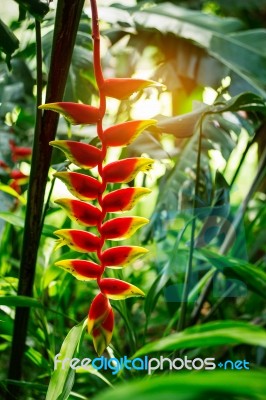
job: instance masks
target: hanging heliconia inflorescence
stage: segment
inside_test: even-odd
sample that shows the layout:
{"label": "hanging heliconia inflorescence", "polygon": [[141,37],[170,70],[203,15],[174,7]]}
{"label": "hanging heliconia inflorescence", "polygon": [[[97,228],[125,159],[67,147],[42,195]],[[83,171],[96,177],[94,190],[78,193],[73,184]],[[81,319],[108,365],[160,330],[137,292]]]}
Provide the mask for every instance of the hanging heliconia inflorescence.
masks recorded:
{"label": "hanging heliconia inflorescence", "polygon": [[[73,274],[79,280],[96,280],[100,291],[93,300],[88,314],[88,331],[92,336],[95,349],[100,356],[111,341],[114,323],[114,314],[109,300],[119,300],[137,296],[144,296],[143,292],[135,286],[127,282],[117,279],[103,277],[106,268],[121,268],[147,252],[145,248],[137,246],[118,246],[104,249],[105,240],[121,240],[126,239],[133,235],[137,230],[149,221],[145,218],[134,216],[127,216],[108,219],[108,213],[117,213],[132,209],[137,200],[150,193],[150,189],[139,187],[125,187],[105,194],[109,183],[126,183],[132,181],[139,171],[149,171],[153,163],[153,159],[140,157],[128,158],[106,164],[105,160],[108,147],[123,147],[128,145],[144,130],[148,127],[155,124],[155,120],[145,120],[129,121],[104,129],[102,123],[106,109],[106,96],[122,100],[127,98],[135,92],[152,85],[157,84],[153,81],[140,79],[120,78],[104,79],[102,72],[100,60],[100,39],[96,1],[91,0],[94,68],[95,76],[99,92],[100,104],[98,108],[89,105],[67,102],[44,104],[40,108],[58,112],[73,124],[96,124],[98,137],[101,143],[101,149],[85,143],[68,140],[56,140],[49,143],[63,151],[69,160],[75,165],[84,169],[98,167],[99,180],[93,177],[77,172],[58,172],[53,174],[65,183],[69,190],[77,199],[62,198],[55,202],[65,209],[69,217],[85,227],[97,227],[98,235],[83,230],[73,229],[60,229],[54,232],[59,238],[59,245],[67,245],[72,249],[81,253],[96,252],[98,259],[97,263],[87,260],[69,259],[56,262],[56,265]],[[90,200],[97,200],[97,207],[89,203]]]}

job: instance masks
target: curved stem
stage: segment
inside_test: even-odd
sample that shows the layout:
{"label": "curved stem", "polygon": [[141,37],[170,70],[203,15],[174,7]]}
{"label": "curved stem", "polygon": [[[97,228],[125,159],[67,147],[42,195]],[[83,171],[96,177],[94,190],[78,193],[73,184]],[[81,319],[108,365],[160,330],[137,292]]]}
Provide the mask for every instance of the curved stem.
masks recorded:
{"label": "curved stem", "polygon": [[97,5],[96,0],[91,0],[92,22],[92,36],[94,43],[93,53],[94,69],[96,81],[99,89],[100,89],[103,84],[104,80],[102,72],[101,64],[100,59],[100,40],[99,21],[98,16]]}

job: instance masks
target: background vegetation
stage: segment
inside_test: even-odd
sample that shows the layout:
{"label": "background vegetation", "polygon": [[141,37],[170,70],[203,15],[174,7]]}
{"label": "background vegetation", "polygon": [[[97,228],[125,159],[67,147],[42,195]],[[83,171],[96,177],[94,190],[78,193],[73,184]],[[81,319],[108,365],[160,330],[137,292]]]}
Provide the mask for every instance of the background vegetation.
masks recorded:
{"label": "background vegetation", "polygon": [[[91,339],[82,326],[95,292],[94,285],[78,281],[53,265],[60,259],[70,258],[75,255],[65,247],[55,251],[54,229],[76,227],[52,201],[68,192],[51,174],[68,167],[61,153],[54,151],[50,164],[51,150],[48,144],[55,134],[58,120],[56,114],[36,112],[36,105],[46,101],[80,101],[97,106],[98,94],[93,72],[90,5],[77,0],[66,8],[67,1],[59,0],[57,6],[39,1],[5,0],[7,6],[13,6],[14,13],[5,17],[0,26],[0,219],[0,304],[1,388],[3,398],[34,399],[127,399],[225,399],[265,399],[265,326],[266,262],[265,253],[266,219],[265,201],[266,193],[265,169],[266,163],[265,134],[266,58],[265,1],[188,1],[119,3],[99,2],[102,38],[102,57],[105,76],[150,78],[161,82],[166,88],[150,88],[126,101],[109,100],[106,126],[133,118],[157,118],[157,127],[147,132],[121,153],[121,157],[146,155],[156,160],[154,170],[148,175],[137,176],[136,182],[153,190],[149,199],[138,204],[133,213],[150,218],[150,223],[131,244],[145,243],[150,254],[127,269],[109,275],[128,280],[145,291],[147,298],[113,302],[116,313],[116,330],[106,357],[136,356],[196,358],[215,357],[217,364],[228,359],[250,361],[250,371],[156,371],[151,377],[140,371],[122,371],[118,376],[106,371],[65,369],[64,373],[53,373],[53,358],[59,352],[67,357],[95,358]],[[56,136],[98,144],[94,127],[71,127],[60,117]]]}

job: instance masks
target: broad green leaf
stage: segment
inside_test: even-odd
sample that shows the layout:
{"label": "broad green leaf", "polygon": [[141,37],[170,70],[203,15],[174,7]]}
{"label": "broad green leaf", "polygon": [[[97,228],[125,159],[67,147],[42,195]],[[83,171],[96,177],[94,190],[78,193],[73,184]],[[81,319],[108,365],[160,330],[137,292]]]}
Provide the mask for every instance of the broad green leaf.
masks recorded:
{"label": "broad green leaf", "polygon": [[231,278],[237,279],[245,284],[249,289],[258,294],[264,298],[266,298],[266,273],[260,268],[249,263],[244,260],[240,259],[232,258],[218,254],[206,249],[201,249],[200,252],[212,265],[218,269],[228,277]]}
{"label": "broad green leaf", "polygon": [[[24,219],[21,217],[10,212],[0,212],[0,219],[4,220],[12,225],[22,228],[24,227]],[[57,228],[50,225],[44,224],[42,233],[46,236],[49,237],[55,238],[54,232]]]}
{"label": "broad green leaf", "polygon": [[227,111],[237,111],[241,110],[250,111],[257,111],[266,112],[266,104],[264,100],[259,96],[251,92],[245,92],[233,97],[229,100],[221,103],[217,102],[212,106],[211,105],[209,113],[221,113]]}
{"label": "broad green leaf", "polygon": [[[212,39],[208,48],[209,53],[226,65],[233,71],[250,83],[262,94],[265,94],[266,82],[266,58],[264,54],[253,47],[248,46],[241,40],[237,40],[238,35],[234,34],[233,36],[229,35],[225,36],[219,35],[213,35]],[[252,38],[252,31],[249,32]],[[263,48],[263,41],[261,45]]]}
{"label": "broad green leaf", "polygon": [[164,399],[171,400],[185,400],[214,399],[218,398],[231,399],[240,398],[261,400],[265,399],[266,388],[265,371],[211,371],[195,373],[187,372],[180,372],[169,375],[154,376],[149,379],[137,380],[117,386],[115,390],[109,390],[102,393],[95,397],[95,400],[134,400],[138,399],[143,400],[160,400]]}
{"label": "broad green leaf", "polygon": [[25,296],[15,296],[12,295],[8,296],[0,296],[0,305],[3,305],[13,307],[28,307],[43,308],[43,305],[37,300],[36,299]]}
{"label": "broad green leaf", "polygon": [[243,23],[239,20],[232,18],[223,18],[209,14],[205,14],[199,11],[194,11],[174,5],[170,3],[166,3],[161,5],[143,9],[139,12],[134,13],[133,16],[134,21],[138,24],[152,28],[159,27],[160,31],[164,33],[169,32],[182,36],[200,43],[203,46],[208,44],[213,32],[228,34],[243,28]]}
{"label": "broad green leaf", "polygon": [[206,49],[209,55],[213,57],[236,74],[240,78],[244,80],[259,93],[265,96],[266,90],[266,59],[263,51],[258,51],[258,46],[251,46],[252,40],[260,40],[260,48],[264,48],[265,38],[265,31],[261,30],[253,35],[253,31],[246,31],[246,36],[243,38],[237,31],[244,28],[243,24],[239,20],[227,18],[222,18],[197,11],[193,11],[182,8],[169,3],[166,3],[161,5],[152,7],[148,7],[132,14],[133,19],[139,32],[143,32],[153,31],[162,35],[169,34],[176,36],[177,39],[183,39],[193,41],[197,47]]}
{"label": "broad green leaf", "polygon": [[246,47],[246,48],[250,48],[252,51],[256,51],[266,56],[266,48],[264,45],[266,42],[266,30],[264,29],[254,29],[250,30],[247,30],[231,34],[231,37],[243,43]]}
{"label": "broad green leaf", "polygon": [[49,365],[47,359],[43,357],[43,354],[42,354],[38,351],[32,347],[28,347],[26,351],[25,352],[25,356],[34,364],[39,367],[42,367],[43,370],[49,370]]}
{"label": "broad green leaf", "polygon": [[266,347],[266,332],[262,328],[244,322],[230,321],[216,321],[186,329],[182,332],[173,334],[145,345],[136,352],[132,358],[148,354],[153,352],[168,351],[175,351],[179,349],[230,345],[245,344]]}
{"label": "broad green leaf", "polygon": [[[62,400],[67,399],[74,383],[74,370],[70,368],[70,364],[66,364],[64,369],[61,368],[62,364],[59,363],[56,369],[53,371],[46,396],[46,400],[55,400],[59,399]],[[81,338],[83,332],[87,325],[87,320],[80,323],[72,328],[69,332],[64,341],[59,352],[60,356],[59,359],[62,360],[67,358],[71,359],[74,358],[77,353]],[[68,391],[65,390],[66,384]],[[67,384],[71,381],[71,385]]]}
{"label": "broad green leaf", "polygon": [[169,133],[179,138],[188,137],[192,136],[195,131],[196,125],[203,113],[210,108],[204,104],[200,104],[196,109],[189,113],[169,118],[164,118],[157,123],[157,127],[164,133]]}

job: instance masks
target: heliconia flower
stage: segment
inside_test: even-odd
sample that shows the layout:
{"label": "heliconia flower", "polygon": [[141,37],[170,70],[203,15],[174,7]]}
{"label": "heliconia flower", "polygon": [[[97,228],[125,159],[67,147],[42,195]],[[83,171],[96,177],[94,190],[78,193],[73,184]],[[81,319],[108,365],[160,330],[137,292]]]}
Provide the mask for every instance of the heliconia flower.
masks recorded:
{"label": "heliconia flower", "polygon": [[147,87],[152,86],[159,86],[157,85],[163,86],[151,80],[138,79],[130,78],[111,78],[105,80],[103,85],[101,88],[102,91],[106,96],[115,98],[121,100],[125,99],[131,96],[135,92],[139,91]]}
{"label": "heliconia flower", "polygon": [[153,119],[148,120],[138,120],[121,123],[110,127],[103,131],[103,143],[108,147],[121,147],[126,146],[133,142],[133,140],[137,138],[137,136],[141,134],[146,128],[157,123],[157,121]]}
{"label": "heliconia flower", "polygon": [[9,182],[9,187],[16,191],[19,194],[21,194],[22,190],[21,191],[21,186],[19,184],[16,180],[11,180],[10,184]]}
{"label": "heliconia flower", "polygon": [[94,346],[98,354],[101,355],[105,349],[109,344],[111,340],[114,323],[114,317],[112,309],[109,301],[106,296],[101,293],[99,293],[94,299],[90,307],[88,318],[88,333],[92,334]]}
{"label": "heliconia flower", "polygon": [[151,190],[147,188],[137,187],[132,187],[128,188],[124,188],[116,190],[107,194],[103,199],[103,207],[106,212],[118,212],[130,210],[134,207],[135,203],[142,197],[151,193]]}
{"label": "heliconia flower", "polygon": [[12,161],[15,162],[22,160],[28,159],[30,158],[32,154],[32,150],[30,147],[16,146],[14,141],[12,140],[9,141],[12,155]]}
{"label": "heliconia flower", "polygon": [[101,293],[99,293],[93,300],[91,305],[90,308],[88,318],[88,332],[91,333],[93,329],[99,327],[106,319],[111,309],[112,309],[109,301],[108,298]]}
{"label": "heliconia flower", "polygon": [[86,200],[84,201],[95,199],[97,198],[100,192],[101,188],[101,183],[96,179],[90,176],[79,173],[73,172],[57,172],[53,175],[63,181],[66,185],[69,191],[76,197],[81,200]]}
{"label": "heliconia flower", "polygon": [[118,246],[116,247],[110,248],[105,250],[101,255],[101,261],[104,267],[115,268],[121,268],[131,262],[132,262],[141,256],[148,252],[148,250],[142,247],[136,246]]}
{"label": "heliconia flower", "polygon": [[9,171],[10,169],[10,167],[2,160],[0,160],[0,168],[5,169],[3,170]]}
{"label": "heliconia flower", "polygon": [[143,297],[145,296],[144,292],[140,290],[140,289],[133,285],[121,280],[112,278],[104,278],[99,282],[99,286],[102,293],[110,299],[115,300],[120,300],[125,299],[131,297]]}
{"label": "heliconia flower", "polygon": [[70,123],[74,125],[79,124],[83,125],[86,124],[93,124],[97,123],[100,118],[100,113],[98,108],[88,105],[79,103],[69,102],[58,102],[54,103],[43,104],[37,108],[54,111],[59,113],[63,115]]}
{"label": "heliconia flower", "polygon": [[53,233],[60,238],[57,245],[55,249],[56,249],[64,245],[68,246],[72,249],[76,251],[84,253],[97,251],[100,247],[101,242],[99,237],[89,232],[73,229],[60,229],[62,230],[57,230]]}
{"label": "heliconia flower", "polygon": [[101,274],[102,270],[100,265],[91,261],[75,259],[68,259],[66,260],[62,260],[55,262],[55,265],[61,268],[70,273],[76,278],[79,280],[85,281],[94,280],[98,278]]}
{"label": "heliconia flower", "polygon": [[126,239],[130,237],[141,227],[149,222],[149,220],[145,218],[141,217],[135,217],[129,216],[131,217],[120,217],[109,220],[104,223],[101,228],[101,235],[106,239],[118,240],[122,240]]}
{"label": "heliconia flower", "polygon": [[48,143],[64,152],[67,158],[74,164],[80,167],[85,169],[89,169],[94,167],[98,165],[101,161],[101,151],[94,146],[84,143],[68,140],[55,140]]}
{"label": "heliconia flower", "polygon": [[96,207],[91,204],[86,203],[82,201],[66,198],[61,198],[54,201],[57,205],[58,204],[63,207],[66,211],[68,215],[72,220],[77,222],[82,225],[87,226],[96,226],[99,222],[101,218],[101,211]]}
{"label": "heliconia flower", "polygon": [[15,170],[17,169],[10,171],[10,173],[9,175],[11,179],[9,182],[9,186],[13,189],[19,194],[21,193],[21,186],[27,183],[29,179],[29,176],[26,175],[19,170]]}
{"label": "heliconia flower", "polygon": [[10,173],[10,178],[18,180],[25,180],[26,178],[26,181],[29,177],[19,170],[12,170]]}
{"label": "heliconia flower", "polygon": [[120,160],[107,164],[103,169],[102,175],[106,182],[115,183],[125,183],[129,182],[134,179],[137,174],[141,171],[144,172],[148,172],[152,167],[154,160],[149,158],[139,157],[135,157],[133,158],[129,158]]}
{"label": "heliconia flower", "polygon": [[114,324],[114,316],[112,308],[104,322],[98,327],[93,329],[92,331],[92,335],[94,347],[98,355],[100,356],[111,342]]}

